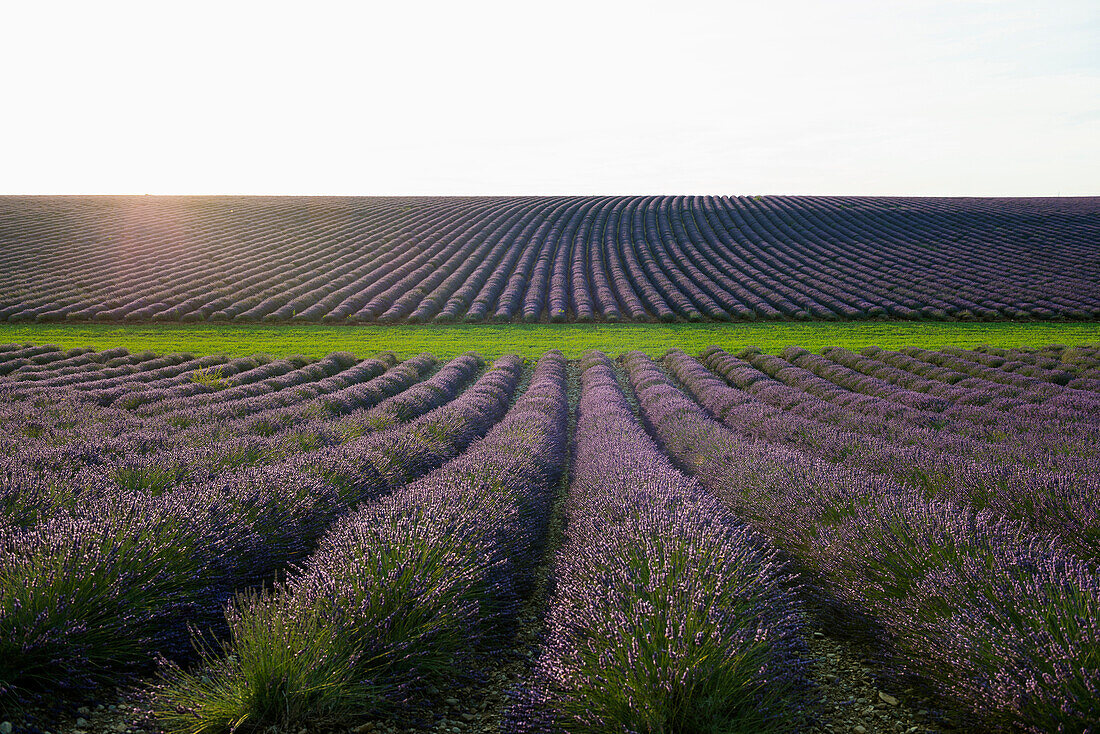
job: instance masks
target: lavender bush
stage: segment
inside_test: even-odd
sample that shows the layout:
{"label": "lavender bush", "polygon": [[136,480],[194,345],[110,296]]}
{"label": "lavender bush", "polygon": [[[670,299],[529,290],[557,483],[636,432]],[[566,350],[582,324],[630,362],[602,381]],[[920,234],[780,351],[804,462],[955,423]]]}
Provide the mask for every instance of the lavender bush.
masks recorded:
{"label": "lavender bush", "polygon": [[274,594],[238,596],[228,613],[230,637],[220,656],[207,649],[203,667],[192,675],[172,667],[152,693],[152,715],[169,732],[214,732],[240,728],[287,727],[370,712],[404,686],[425,684],[455,675],[455,657],[474,652],[485,637],[501,637],[511,623],[541,552],[553,487],[563,465],[567,423],[563,357],[553,352],[543,356],[526,393],[487,436],[455,461],[377,503],[366,505],[331,529],[316,552]]}
{"label": "lavender bush", "polygon": [[636,421],[605,356],[590,353],[584,374],[567,516],[567,537],[554,565],[555,586],[549,606],[547,643],[535,666],[530,683],[512,712],[510,728],[515,731],[624,732],[691,731],[764,731],[782,727],[781,699],[797,677],[802,618],[783,565],[764,541],[735,520],[694,481],[675,471]]}
{"label": "lavender bush", "polygon": [[874,619],[885,633],[897,667],[933,682],[943,694],[995,723],[1032,731],[1093,732],[1100,710],[1100,583],[1096,567],[1075,556],[1052,536],[1031,532],[1016,522],[945,501],[927,499],[874,474],[841,469],[793,450],[741,439],[710,418],[672,384],[646,356],[634,352],[626,359],[644,417],[667,451],[725,503],[820,575],[823,593]]}
{"label": "lavender bush", "polygon": [[[520,377],[521,360],[504,357],[462,396],[407,425],[285,463],[228,474],[205,485],[180,488],[157,497],[111,492],[100,498],[88,498],[72,517],[62,516],[33,529],[4,528],[0,558],[0,690],[10,695],[56,686],[84,687],[123,680],[128,672],[146,667],[158,652],[184,657],[187,651],[185,623],[215,624],[229,594],[270,580],[278,570],[302,558],[331,521],[361,501],[373,499],[441,465],[486,432],[504,412]],[[169,559],[160,564],[157,553]],[[77,582],[79,592],[68,591]]]}

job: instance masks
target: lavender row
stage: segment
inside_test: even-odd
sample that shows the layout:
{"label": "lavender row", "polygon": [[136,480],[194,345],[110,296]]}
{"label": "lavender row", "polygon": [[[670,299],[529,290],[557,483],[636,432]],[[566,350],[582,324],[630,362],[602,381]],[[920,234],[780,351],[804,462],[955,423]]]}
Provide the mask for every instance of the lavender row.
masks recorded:
{"label": "lavender row", "polygon": [[[804,440],[821,446],[829,441],[811,441],[811,435],[828,436],[839,431],[850,436],[854,449],[848,449],[832,440],[838,461],[846,458],[851,450],[866,454],[869,445],[897,444],[887,451],[928,450],[931,462],[954,461],[995,465],[998,475],[1010,466],[1088,479],[1097,473],[1097,457],[1092,451],[1066,451],[1071,446],[1086,448],[1095,435],[1087,430],[1076,442],[1067,443],[1065,425],[1048,426],[1045,432],[1027,424],[1031,430],[1016,432],[1014,423],[1006,417],[998,423],[976,427],[967,422],[956,420],[958,413],[944,401],[938,410],[918,410],[860,392],[849,391],[840,386],[859,387],[851,381],[822,369],[820,373],[835,377],[832,383],[777,357],[742,351],[747,363],[714,347],[703,352],[702,362],[749,395],[724,392],[725,385],[717,384],[718,392],[729,395],[735,404],[752,402],[748,395],[762,402],[760,419],[777,419],[767,440]],[[710,377],[682,353],[677,353],[667,362],[680,379],[700,379],[711,383]],[[931,489],[941,481],[939,469],[923,477],[915,470],[909,481],[926,481]],[[748,430],[750,413],[741,411],[741,430]]]}
{"label": "lavender row", "polygon": [[226,600],[235,592],[271,579],[277,571],[307,555],[329,523],[359,502],[374,499],[441,465],[490,429],[503,414],[518,383],[523,361],[504,357],[459,399],[426,415],[409,425],[278,465],[228,474],[207,485],[181,488],[158,497],[120,492],[88,499],[71,514],[61,514],[30,530],[0,527],[0,696],[22,698],[44,689],[75,693],[95,684],[119,683],[128,672],[146,667],[158,653],[185,657],[189,649],[186,627],[216,627]]}
{"label": "lavender row", "polygon": [[[779,357],[761,354],[756,350],[743,350],[737,354],[751,363],[749,368],[738,360],[717,355],[730,381],[755,381],[760,375],[752,375],[758,369],[776,380],[861,412],[953,432],[989,441],[1012,440],[1016,436],[1034,434],[1024,440],[1049,440],[1052,448],[1066,441],[1084,445],[1097,438],[1096,430],[1080,412],[1053,411],[1016,399],[999,398],[983,386],[963,383],[947,384],[907,372],[911,358],[901,355],[902,365],[885,365],[868,356],[857,355],[840,348],[826,348],[821,358],[794,347],[787,352],[814,370],[804,369]],[[883,353],[869,348],[863,352],[878,357]]]}
{"label": "lavender row", "polygon": [[[734,357],[714,346],[703,352],[701,360],[728,382],[769,406],[772,412],[796,414],[810,420],[904,444],[932,444],[997,460],[1019,461],[1072,473],[1093,471],[1096,459],[1092,452],[1066,450],[1075,446],[1085,447],[1097,437],[1091,427],[1070,426],[1059,422],[1017,422],[1010,414],[990,409],[954,405],[943,398],[905,389],[906,381],[899,388],[887,382],[870,387],[859,379],[862,375],[839,375],[825,367],[817,372],[834,378],[833,382],[775,356],[747,348]],[[895,402],[880,396],[901,394],[906,399]],[[833,359],[843,359],[835,348],[827,351]]]}
{"label": "lavender row", "polygon": [[[62,353],[66,358],[50,362],[25,365],[10,373],[8,382],[39,382],[44,387],[63,385],[139,375],[138,379],[147,379],[146,373],[153,373],[150,377],[170,376],[194,366],[195,357],[187,353],[162,355],[147,351],[131,354],[126,349],[112,349],[101,352],[79,348]],[[224,362],[226,358],[215,355],[203,359],[211,365],[216,360]]]}
{"label": "lavender row", "polygon": [[188,353],[163,355],[141,361],[133,366],[125,365],[113,370],[106,370],[82,375],[64,376],[39,383],[32,387],[54,390],[60,387],[69,387],[83,397],[103,405],[109,405],[121,397],[162,386],[189,385],[194,387],[196,374],[208,370],[225,375],[256,369],[257,365],[269,361],[263,358],[249,358],[230,360],[218,355],[196,358]]}
{"label": "lavender row", "polygon": [[[1062,344],[1050,344],[1039,347],[1026,347],[1000,348],[987,345],[980,345],[971,350],[958,350],[959,355],[969,355],[978,362],[989,358],[1002,360],[1012,369],[1020,369],[1019,365],[1031,366],[1056,372],[1068,372],[1072,378],[1066,386],[1095,390],[1097,386],[1089,381],[1100,378],[1100,361],[1095,354],[1095,346],[1084,344],[1072,347]],[[991,366],[1001,366],[991,362],[982,362]]]}
{"label": "lavender row", "polygon": [[[119,490],[159,494],[177,486],[211,481],[224,472],[245,467],[273,463],[327,446],[337,446],[373,432],[405,423],[455,398],[483,365],[479,356],[467,355],[454,359],[427,381],[413,384],[435,359],[419,357],[355,388],[359,409],[348,414],[319,418],[307,413],[298,425],[255,435],[234,432],[256,424],[243,422],[214,425],[214,432],[206,431],[196,436],[164,436],[156,430],[136,433],[122,440],[81,447],[78,457],[68,447],[24,450],[5,462],[7,482],[0,486],[0,505],[22,524],[31,524],[58,511],[78,504],[87,496]],[[277,428],[279,417],[261,418],[263,428]],[[280,419],[293,424],[294,414],[283,414]],[[205,439],[196,445],[194,438]]]}
{"label": "lavender row", "polygon": [[[1097,456],[1059,458],[1044,465],[1042,451],[1004,451],[1000,445],[985,444],[963,437],[896,424],[875,424],[870,421],[854,421],[860,432],[849,430],[853,423],[837,420],[844,412],[823,410],[809,402],[803,403],[817,420],[804,417],[800,411],[782,410],[763,404],[742,391],[734,390],[685,354],[670,352],[663,362],[696,402],[726,427],[743,438],[788,445],[828,461],[883,475],[926,496],[993,511],[1018,520],[1034,531],[1048,531],[1059,535],[1066,545],[1084,558],[1100,559],[1100,482],[1097,478]],[[638,356],[631,357],[637,363],[644,361]]]}
{"label": "lavender row", "polygon": [[1045,352],[1035,349],[1005,349],[983,346],[973,350],[957,350],[958,354],[968,356],[987,365],[1021,372],[1035,376],[1047,373],[1049,381],[1060,381],[1064,373],[1068,378],[1067,387],[1100,392],[1100,361],[1089,358],[1079,349],[1061,348],[1056,352]]}
{"label": "lavender row", "polygon": [[[336,393],[337,397],[263,412],[247,419],[213,423],[213,430],[199,430],[196,437],[205,439],[200,446],[176,444],[156,453],[133,457],[122,451],[122,460],[109,469],[113,481],[123,487],[149,489],[152,482],[160,492],[166,486],[210,479],[229,469],[278,461],[299,453],[337,446],[410,421],[455,399],[485,364],[478,355],[467,354],[450,361],[427,380],[417,381],[436,362],[429,355],[422,355],[394,368],[372,380]],[[193,415],[188,412],[179,417],[194,420]],[[201,424],[196,428],[205,429],[207,424]]]}
{"label": "lavender row", "polygon": [[[329,531],[311,556],[272,594],[238,596],[227,613],[230,641],[222,655],[209,654],[195,674],[173,668],[151,694],[153,715],[168,732],[225,729],[245,718],[255,726],[297,727],[333,715],[369,716],[379,704],[455,676],[455,658],[468,663],[474,655],[506,639],[544,546],[552,492],[563,469],[568,425],[564,357],[554,351],[542,356],[527,390],[495,428],[462,455],[426,477],[360,509]],[[271,668],[285,672],[280,678],[267,678],[260,673]],[[261,704],[277,698],[278,709]]]}
{"label": "lavender row", "polygon": [[[1088,426],[1075,426],[1071,424],[1089,421],[1087,415],[1083,415],[1082,407],[1088,409],[1095,399],[1091,394],[1076,390],[1085,401],[1081,407],[1065,403],[1064,395],[1055,393],[1041,394],[1022,392],[1017,388],[994,383],[899,352],[894,352],[874,347],[866,347],[859,354],[871,367],[856,367],[860,371],[890,367],[884,380],[913,380],[915,389],[949,396],[952,402],[958,404],[957,411],[961,417],[980,423],[997,420],[990,415],[995,411],[1010,412],[1010,422],[1023,428],[1037,422],[1038,430],[1048,430],[1054,425],[1058,431],[1066,430],[1096,431]],[[834,350],[826,350],[825,356],[831,356]]]}
{"label": "lavender row", "polygon": [[994,384],[1000,386],[999,391],[1007,397],[1018,397],[1029,402],[1035,402],[1050,406],[1057,405],[1080,409],[1091,409],[1100,404],[1100,396],[1070,388],[1040,378],[986,366],[974,361],[962,358],[950,350],[933,351],[907,346],[900,351],[908,356],[981,380],[992,389],[998,389]]}
{"label": "lavender row", "polygon": [[[131,409],[141,406],[140,414],[160,416],[177,425],[184,421],[179,414],[185,412],[187,425],[231,419],[278,408],[307,403],[313,399],[371,380],[398,362],[393,352],[384,352],[371,359],[361,361],[349,352],[335,352],[321,359],[284,374],[245,384],[238,380],[231,385],[217,370],[191,375],[190,382],[208,388],[187,399],[182,394],[170,399],[163,388],[145,393],[132,394],[124,398],[120,406]],[[165,405],[148,405],[163,400]]]}
{"label": "lavender row", "polygon": [[[294,424],[293,414],[298,413],[299,421],[353,410],[360,395],[366,407],[390,393],[375,390],[383,385],[369,381],[369,376],[377,375],[396,362],[392,354],[384,353],[312,383],[302,382],[300,377],[293,380],[294,389],[279,394],[274,380],[267,385],[273,392],[247,399],[245,403],[235,402],[221,413],[216,407],[186,409],[186,400],[161,417],[136,415],[127,410],[108,412],[76,407],[76,415],[95,414],[100,425],[82,433],[83,445],[103,454],[147,453],[174,444],[179,444],[198,434],[216,439],[222,436],[232,437],[243,424],[221,420],[228,415],[246,415],[251,410],[273,410],[284,405],[285,416],[279,420],[287,425]],[[210,396],[224,395],[223,385],[231,378],[220,374],[221,384],[210,384],[189,374],[181,384],[165,389],[178,397],[180,392]],[[300,372],[320,377],[333,371],[336,364],[355,360],[345,353],[338,353],[337,359],[307,364]],[[65,401],[79,406],[81,395],[52,388],[35,393],[37,403]],[[133,392],[136,386],[124,384],[120,388],[131,397],[148,395],[149,391]],[[243,358],[232,362],[261,367],[268,364],[252,358]],[[119,408],[141,405],[144,399],[131,403],[124,399],[114,404]],[[12,394],[14,398],[26,400],[31,396]],[[206,421],[207,427],[196,425]]]}
{"label": "lavender row", "polygon": [[916,198],[637,196],[633,197],[307,198],[3,198],[0,208],[0,320],[19,322],[84,321],[168,321],[311,322],[508,320],[953,319],[1097,319],[1100,305],[1094,289],[1097,199],[920,199]]}
{"label": "lavender row", "polygon": [[[239,431],[259,435],[273,435],[303,424],[330,416],[339,416],[373,408],[385,400],[400,394],[428,376],[438,365],[437,359],[426,353],[422,353],[404,361],[391,365],[381,375],[359,382],[347,378],[345,387],[338,387],[345,383],[343,374],[323,380],[309,391],[317,390],[315,396],[310,399],[289,404],[279,397],[272,401],[277,407],[254,406],[259,409],[234,419],[210,423],[202,422],[182,430],[182,434],[193,432],[203,437],[215,432]],[[191,420],[189,415],[176,413],[170,420],[177,425]],[[360,367],[373,371],[367,360]],[[448,372],[439,379],[445,386]],[[354,367],[357,377],[361,369]]]}
{"label": "lavender row", "polygon": [[[425,295],[439,285],[441,279],[451,274],[458,263],[467,263],[471,261],[470,255],[475,247],[484,243],[504,223],[510,223],[524,214],[523,210],[534,202],[529,199],[497,201],[481,210],[480,215],[467,218],[467,229],[457,231],[444,250],[436,252],[430,260],[425,257],[430,251],[422,254],[410,262],[406,267],[391,274],[383,271],[381,283],[388,284],[388,288],[371,299],[358,311],[349,317],[351,321],[395,320],[401,317],[400,311],[394,312],[395,302],[415,293],[418,286],[420,293]],[[398,281],[395,276],[403,273],[403,277]]]}
{"label": "lavender row", "polygon": [[25,447],[72,444],[76,445],[104,440],[108,437],[141,430],[145,422],[126,411],[115,408],[99,406],[68,393],[52,391],[47,395],[34,398],[16,398],[6,391],[0,380],[0,450],[3,456],[10,456]]}
{"label": "lavender row", "polygon": [[732,510],[806,565],[814,588],[845,610],[872,618],[897,670],[920,676],[961,707],[976,711],[991,723],[1033,732],[1092,732],[1099,715],[1100,585],[1096,567],[1079,559],[1052,536],[1028,531],[1015,521],[903,489],[883,477],[817,460],[791,449],[745,440],[712,420],[642,355],[629,355],[630,378],[647,424],[671,456]]}
{"label": "lavender row", "polygon": [[9,344],[0,352],[0,374],[7,375],[18,373],[34,380],[40,371],[60,371],[65,372],[90,366],[97,367],[103,362],[129,356],[127,350],[112,350],[113,354],[99,354],[89,349],[79,348],[63,351],[55,345],[44,345],[36,347],[31,345]]}
{"label": "lavender row", "polygon": [[535,664],[530,683],[511,713],[510,730],[586,732],[772,730],[784,726],[784,698],[798,677],[803,629],[800,608],[788,587],[789,573],[766,542],[737,522],[694,481],[675,470],[637,422],[605,356],[597,353],[586,356],[578,414],[574,459],[566,517],[566,538],[553,567],[554,588],[549,603],[547,641]]}
{"label": "lavender row", "polygon": [[[1100,412],[1100,400],[1093,400],[1090,394],[1071,391],[1077,395],[1055,394],[1053,400],[1029,400],[1024,396],[1011,396],[1015,409],[1009,412],[975,411],[968,407],[958,411],[951,404],[918,392],[904,389],[837,363],[836,350],[828,350],[829,356],[814,355],[801,348],[789,347],[781,354],[786,360],[821,378],[818,382],[832,383],[846,391],[879,397],[907,405],[925,406],[932,411],[939,410],[943,427],[955,432],[959,431],[959,422],[953,419],[962,416],[971,421],[977,419],[985,423],[984,430],[976,432],[967,425],[961,432],[999,442],[1003,440],[1014,441],[1019,434],[1027,435],[1028,448],[1033,450],[1039,437],[1045,440],[1058,435],[1057,445],[1070,438],[1087,445],[1099,436],[1094,416]],[[990,400],[1000,392],[999,386],[989,382],[963,380],[956,384],[960,386],[964,383],[983,399]],[[1056,399],[1076,401],[1073,407],[1053,406]],[[1050,385],[1055,390],[1063,389]]]}
{"label": "lavender row", "polygon": [[[165,390],[152,389],[148,395],[135,395],[130,406],[138,415],[155,415],[215,403],[220,403],[248,398],[313,379],[320,379],[348,366],[345,353],[337,353],[336,359],[329,359],[320,376],[313,374],[313,361],[298,356],[270,361],[226,379],[220,378],[216,370],[196,375],[192,373],[182,382],[165,386]],[[204,389],[196,390],[195,385]]]}
{"label": "lavender row", "polygon": [[[29,497],[37,497],[41,490],[63,485],[67,493],[88,483],[110,486],[112,469],[123,469],[123,484],[169,485],[186,480],[186,465],[215,472],[227,464],[254,463],[268,454],[297,451],[340,442],[428,411],[453,396],[481,365],[479,358],[462,357],[427,384],[400,398],[395,396],[419,380],[435,360],[423,354],[403,366],[364,383],[352,385],[327,396],[260,414],[255,420],[226,421],[190,426],[201,417],[182,412],[171,415],[169,422],[137,417],[126,411],[97,408],[68,395],[51,391],[32,402],[14,402],[1,409],[12,417],[5,425],[24,428],[21,435],[8,436],[11,450],[1,463],[5,478],[0,493],[9,499],[21,484]],[[392,355],[383,355],[381,359],[364,361],[362,365],[373,373],[392,362]],[[56,430],[57,423],[42,420],[50,414],[69,425],[62,438]],[[348,425],[334,425],[333,417],[351,412]],[[389,398],[392,402],[372,413],[366,410]],[[27,430],[34,427],[37,437],[28,441]],[[88,476],[80,476],[85,467],[94,467]],[[301,430],[291,435],[288,430],[301,425]]]}
{"label": "lavender row", "polygon": [[941,352],[955,357],[977,363],[983,366],[1059,385],[1065,386],[1074,379],[1074,373],[1063,366],[1051,360],[1041,364],[1032,359],[1005,357],[988,354],[982,351],[948,346],[941,348]]}
{"label": "lavender row", "polygon": [[[955,385],[976,391],[987,400],[995,398],[1007,399],[1013,409],[1024,408],[1032,418],[1041,416],[1061,422],[1091,422],[1091,417],[1100,407],[1100,397],[1003,370],[983,367],[954,357],[950,348],[940,352],[920,351],[924,356],[921,360],[933,363],[950,362],[960,366],[971,365],[972,373],[956,373]],[[801,348],[789,347],[781,354],[785,359],[847,389],[874,395],[881,395],[896,402],[926,401],[933,407],[936,401],[919,393],[898,388],[874,377],[869,377],[856,370],[836,363],[827,356],[814,355]],[[914,350],[907,348],[902,352],[912,354]],[[1006,383],[1017,383],[1006,388]]]}
{"label": "lavender row", "polygon": [[[17,398],[37,393],[44,389],[93,387],[108,386],[113,382],[131,380],[135,382],[155,379],[164,373],[174,374],[187,369],[223,365],[226,361],[225,357],[215,356],[205,357],[198,360],[188,354],[160,355],[150,352],[131,354],[125,350],[108,350],[100,353],[85,349],[76,349],[62,352],[52,347],[53,351],[35,356],[8,360],[0,369],[0,374],[7,375],[3,381],[5,393]],[[171,369],[181,363],[185,366],[175,370]]]}
{"label": "lavender row", "polygon": [[999,367],[1006,369],[1004,365],[1010,365],[1013,370],[1030,370],[1029,374],[1039,374],[1034,370],[1046,370],[1056,374],[1067,372],[1070,378],[1066,386],[1095,393],[1100,391],[1100,360],[1090,359],[1078,349],[1066,349],[1064,354],[1059,354],[1054,358],[1032,350],[1013,349],[995,349],[987,347],[968,353],[979,353],[995,359],[1005,360]]}
{"label": "lavender row", "polygon": [[[103,427],[97,441],[90,440],[103,455],[149,454],[155,451],[195,444],[198,439],[239,438],[245,424],[225,418],[247,416],[250,412],[271,411],[281,407],[291,410],[298,409],[314,416],[328,414],[322,407],[334,404],[318,399],[330,392],[348,390],[378,397],[375,383],[370,379],[380,375],[397,361],[392,353],[383,353],[374,358],[360,361],[347,353],[336,353],[319,361],[307,363],[300,369],[266,381],[263,386],[267,393],[225,401],[205,408],[186,408],[186,396],[226,394],[233,373],[254,373],[271,362],[250,358],[236,359],[226,364],[174,378],[157,381],[146,387],[125,383],[116,388],[119,399],[109,401],[113,405],[128,411],[158,400],[172,398],[177,410],[165,409],[151,417],[139,413],[135,416],[142,427],[136,432],[130,427],[134,421],[127,416],[122,426]],[[56,400],[59,393],[50,389],[49,398]]]}

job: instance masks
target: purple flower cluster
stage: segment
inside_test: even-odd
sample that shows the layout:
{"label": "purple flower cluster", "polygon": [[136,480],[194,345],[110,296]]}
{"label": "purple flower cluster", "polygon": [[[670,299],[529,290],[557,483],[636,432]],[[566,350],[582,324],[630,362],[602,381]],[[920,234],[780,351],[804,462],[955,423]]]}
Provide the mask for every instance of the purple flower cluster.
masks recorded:
{"label": "purple flower cluster", "polygon": [[[699,404],[731,430],[745,437],[794,446],[812,455],[844,465],[883,474],[926,495],[988,509],[1024,521],[1031,529],[1056,532],[1077,552],[1088,559],[1100,556],[1100,483],[1097,456],[1052,459],[1050,467],[1038,465],[1044,454],[1033,445],[992,444],[893,418],[884,419],[850,410],[854,400],[865,404],[874,399],[852,392],[838,405],[779,383],[771,392],[781,394],[784,410],[756,398],[771,381],[765,378],[754,382],[750,392],[732,389],[695,360],[681,352],[672,351],[663,359],[669,370]],[[730,356],[712,350],[710,360],[742,375],[753,368],[738,369]]]}
{"label": "purple flower cluster", "polygon": [[798,675],[802,618],[784,566],[764,540],[740,524],[696,483],[673,468],[636,420],[606,357],[596,352],[587,356],[580,401],[564,543],[556,559],[546,641],[528,687],[510,717],[515,731],[624,732],[745,729],[764,731],[780,725],[781,699]]}
{"label": "purple flower cluster", "polygon": [[[1087,431],[1096,436],[1096,426],[1079,425],[1091,423],[1085,410],[1094,410],[1096,396],[1084,391],[1072,390],[1066,391],[1048,383],[1032,384],[1031,389],[1010,385],[976,376],[900,352],[892,352],[874,347],[862,349],[862,355],[870,359],[872,370],[887,365],[897,370],[892,375],[894,380],[912,380],[920,391],[935,391],[951,398],[953,405],[951,410],[968,419],[980,422],[992,411],[1011,411],[1015,424],[1037,423],[1040,429],[1047,429],[1056,424],[1062,424],[1065,429],[1078,432]],[[1076,398],[1085,401],[1083,406],[1073,406],[1072,401]]]}
{"label": "purple flower cluster", "polygon": [[740,438],[710,418],[645,356],[635,353],[626,358],[643,416],[668,452],[718,498],[816,572],[820,593],[877,622],[899,668],[916,674],[937,685],[942,694],[996,722],[1029,731],[1093,732],[1100,708],[1100,574],[1049,535],[1032,532],[1012,520],[903,489],[878,476],[829,464],[792,450]]}
{"label": "purple flower cluster", "polygon": [[[168,425],[155,416],[142,421],[127,413],[107,416],[100,408],[81,442],[68,441],[57,447],[38,442],[16,447],[0,466],[9,480],[0,486],[0,500],[18,524],[32,524],[63,508],[75,506],[86,496],[101,496],[113,488],[158,494],[180,484],[204,483],[229,470],[284,460],[301,452],[338,444],[415,417],[455,397],[482,364],[479,357],[467,356],[458,359],[412,390],[407,389],[435,364],[434,358],[423,354],[372,379],[352,385],[322,398],[307,399],[313,390],[299,396],[304,402],[291,404],[277,392],[270,393],[274,407],[244,418],[220,421],[210,417],[208,408],[171,414]],[[375,373],[391,360],[366,360],[369,370],[357,376]],[[78,402],[68,414],[88,416],[88,406]],[[126,430],[104,430],[111,422],[124,424]],[[190,426],[173,432],[172,426]]]}
{"label": "purple flower cluster", "polygon": [[0,690],[9,693],[60,683],[78,689],[93,682],[117,682],[131,670],[147,666],[157,653],[185,657],[188,647],[186,625],[217,628],[225,602],[235,592],[272,579],[276,572],[306,555],[332,520],[360,502],[375,498],[443,464],[491,428],[503,414],[519,381],[523,361],[505,357],[456,399],[409,423],[340,446],[265,467],[227,473],[206,484],[178,487],[157,496],[115,488],[98,496],[89,494],[70,512],[60,513],[31,528],[3,525],[0,540],[0,667]]}
{"label": "purple flower cluster", "polygon": [[[535,564],[541,558],[552,493],[564,464],[568,424],[564,357],[555,351],[542,356],[528,389],[496,427],[467,452],[426,477],[356,511],[331,528],[317,549],[273,596],[240,596],[227,614],[232,639],[224,659],[207,658],[204,670],[192,676],[175,669],[153,693],[153,714],[172,729],[225,726],[246,717],[256,726],[302,724],[339,709],[342,701],[359,701],[358,716],[368,712],[370,696],[385,696],[411,684],[422,685],[454,674],[454,660],[473,652],[489,639],[503,640],[528,589]],[[302,629],[320,629],[324,643],[301,649],[295,637]],[[262,710],[255,702],[278,697],[279,710]],[[274,663],[283,676],[266,678],[261,673]]]}
{"label": "purple flower cluster", "polygon": [[904,667],[937,683],[944,694],[997,722],[1038,734],[1049,732],[1095,732],[1100,721],[1100,571],[1046,536],[1034,534],[1013,521],[943,502],[922,502],[911,496],[877,501],[858,510],[850,520],[827,528],[819,537],[822,568],[844,600],[869,611],[889,634]]}
{"label": "purple flower cluster", "polygon": [[[1014,401],[1010,407],[996,404],[995,395],[977,388],[963,388],[930,380],[835,347],[824,350],[829,363],[808,362],[815,372],[798,367],[781,358],[743,349],[742,361],[713,347],[702,354],[705,363],[732,383],[779,408],[803,413],[811,409],[810,417],[817,419],[816,410],[829,410],[828,421],[857,430],[866,430],[869,421],[890,436],[898,426],[905,433],[916,427],[968,437],[1016,456],[1016,460],[1028,463],[1041,459],[1052,466],[1075,465],[1074,457],[1091,455],[1087,448],[1100,438],[1097,427],[1090,424],[1087,413],[1056,417],[1036,415],[1043,407]],[[909,406],[920,400],[914,395],[928,393],[934,401],[922,411]],[[900,393],[909,405],[889,399]]]}

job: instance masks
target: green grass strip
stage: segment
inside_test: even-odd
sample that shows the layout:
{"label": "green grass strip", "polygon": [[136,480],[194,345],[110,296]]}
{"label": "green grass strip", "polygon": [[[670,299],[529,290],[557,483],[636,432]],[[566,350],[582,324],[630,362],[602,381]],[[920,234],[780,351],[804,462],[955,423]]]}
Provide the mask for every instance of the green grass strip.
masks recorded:
{"label": "green grass strip", "polygon": [[511,352],[532,358],[556,348],[575,359],[593,348],[613,355],[635,350],[657,356],[673,346],[693,354],[715,343],[728,351],[753,344],[772,354],[794,344],[815,352],[828,345],[856,349],[872,345],[890,349],[907,346],[937,349],[946,346],[972,347],[983,344],[1002,347],[1100,343],[1100,322],[911,322],[867,321],[863,322],[785,322],[677,324],[539,324],[363,325],[352,326],[245,324],[0,324],[0,343],[18,342],[51,343],[63,347],[126,348],[133,352],[149,349],[160,353],[186,351],[199,355],[222,353],[237,356],[265,353],[275,356],[303,355],[317,358],[342,349],[362,356],[390,349],[403,358],[426,351],[444,359],[474,350],[489,359]]}

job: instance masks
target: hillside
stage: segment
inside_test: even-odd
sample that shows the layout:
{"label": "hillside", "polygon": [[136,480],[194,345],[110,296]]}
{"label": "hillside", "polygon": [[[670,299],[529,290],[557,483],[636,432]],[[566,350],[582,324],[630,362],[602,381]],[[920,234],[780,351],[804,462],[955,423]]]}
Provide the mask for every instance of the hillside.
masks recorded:
{"label": "hillside", "polygon": [[355,322],[851,320],[863,319],[1012,320],[1097,319],[1100,305],[1100,198],[984,199],[829,197],[541,197],[519,198],[113,197],[0,197],[0,322],[179,321]]}

